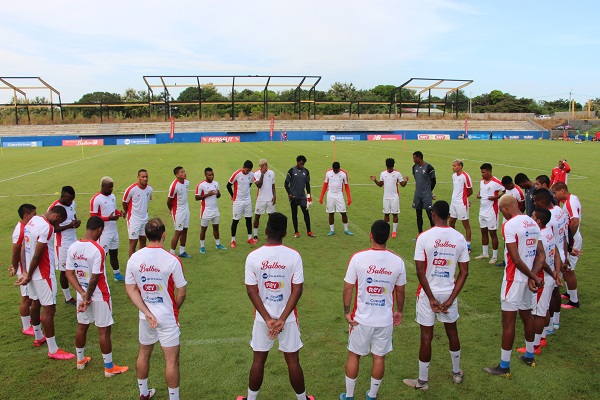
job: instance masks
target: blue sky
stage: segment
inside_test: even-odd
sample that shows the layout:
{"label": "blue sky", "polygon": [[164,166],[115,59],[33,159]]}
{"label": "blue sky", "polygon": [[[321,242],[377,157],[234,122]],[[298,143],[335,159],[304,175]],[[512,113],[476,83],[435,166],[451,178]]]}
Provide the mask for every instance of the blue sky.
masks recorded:
{"label": "blue sky", "polygon": [[[94,3],[68,0],[52,2],[31,0],[25,3],[5,1],[0,17],[0,76],[40,76],[60,91],[63,102],[77,101],[84,93],[99,91],[123,93],[126,88],[145,89],[142,75],[319,75],[323,78],[317,89],[327,91],[333,82],[353,83],[356,88],[366,89],[381,84],[398,85],[412,77],[470,79],[475,80],[464,92],[473,96],[497,89],[518,96],[541,100],[568,99],[571,91],[574,99],[582,103],[591,98],[599,98],[600,38],[597,27],[600,5],[598,1],[559,2],[553,1],[356,0],[305,0],[301,1],[269,0],[190,1],[186,0],[159,1],[109,0]],[[1,90],[0,101],[8,101],[13,92]],[[48,96],[46,92],[30,91],[27,97]]]}

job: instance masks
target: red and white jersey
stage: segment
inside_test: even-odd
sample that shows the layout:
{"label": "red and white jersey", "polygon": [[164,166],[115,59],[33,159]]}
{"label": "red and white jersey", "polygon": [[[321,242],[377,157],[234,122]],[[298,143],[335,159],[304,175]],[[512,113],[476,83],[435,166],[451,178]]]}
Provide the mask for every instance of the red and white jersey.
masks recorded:
{"label": "red and white jersey", "polygon": [[355,285],[356,289],[355,303],[352,314],[354,320],[363,325],[375,327],[385,327],[393,324],[394,293],[395,286],[402,286],[406,284],[406,272],[403,260],[391,251],[383,250],[368,249],[356,253],[351,257],[344,280],[347,283]]}
{"label": "red and white jersey", "polygon": [[566,163],[564,163],[564,166],[562,170],[558,166],[552,169],[550,181],[550,188],[555,183],[559,182],[563,182],[567,185],[568,175],[571,170],[570,166]]}
{"label": "red and white jersey", "polygon": [[[25,225],[19,221],[16,225],[12,235],[12,243],[15,245],[22,246],[24,239],[24,233]],[[16,267],[17,269],[16,273],[19,278],[24,271],[24,266],[23,262],[26,261],[21,258],[22,254],[22,251],[19,251],[21,255],[19,259],[19,263]]]}
{"label": "red and white jersey", "polygon": [[153,188],[148,185],[142,189],[139,185],[139,183],[134,183],[126,189],[123,198],[123,202],[128,204],[127,213],[126,217],[127,221],[147,221],[148,217],[148,210],[149,202],[152,200]]}
{"label": "red and white jersey", "polygon": [[[468,262],[470,259],[467,244],[463,235],[456,230],[450,227],[433,227],[418,236],[414,256],[414,261],[426,261],[425,274],[431,289],[434,294],[451,294],[455,285],[455,274],[458,262]],[[417,291],[417,297],[421,292],[422,288],[419,284]]]}
{"label": "red and white jersey", "polygon": [[[578,218],[581,226],[582,207],[580,201],[578,197],[572,194],[570,194],[568,198],[564,203],[563,208],[567,214],[569,221],[574,218]],[[578,231],[579,233],[579,228]]]}
{"label": "red and white jersey", "polygon": [[[207,215],[219,215],[219,212],[217,202],[217,195],[212,195],[207,197],[206,197],[201,200],[201,209],[200,216]],[[203,195],[213,190],[219,190],[219,185],[217,181],[207,182],[205,179],[198,184],[196,188],[195,195]]]}
{"label": "red and white jersey", "polygon": [[465,172],[463,170],[459,176],[456,172],[452,175],[453,185],[453,190],[451,203],[456,205],[460,205],[468,207],[468,189],[472,187],[472,182],[470,176]]}
{"label": "red and white jersey", "polygon": [[171,214],[176,215],[178,211],[184,213],[189,212],[188,197],[189,181],[185,179],[183,183],[176,179],[175,179],[170,186],[168,193],[168,197],[173,199]]}
{"label": "red and white jersey", "polygon": [[556,246],[558,247],[560,255],[562,261],[566,261],[566,256],[564,246],[565,240],[568,240],[567,233],[569,219],[568,218],[567,212],[558,206],[554,206],[551,210],[551,219],[547,226],[552,227],[556,241]]}
{"label": "red and white jersey", "polygon": [[[264,201],[268,202],[272,201],[273,195],[273,186],[275,183],[275,174],[272,170],[268,170],[265,174],[261,188],[258,188],[258,191],[256,201]],[[262,173],[259,168],[258,170],[254,172],[254,182],[258,182],[261,177]]]}
{"label": "red and white jersey", "polygon": [[[66,265],[66,269],[74,271],[80,285],[86,292],[93,274],[100,275],[97,284],[96,288],[92,295],[91,301],[104,301],[108,303],[110,308],[110,292],[105,271],[105,251],[96,241],[79,240],[74,243],[68,248]],[[77,292],[77,300],[82,301],[81,293]]]}
{"label": "red and white jersey", "polygon": [[[540,234],[540,230],[536,222],[526,215],[517,215],[504,223],[502,227],[502,233],[505,244],[516,243],[518,248],[518,253],[521,259],[530,270],[533,268],[533,264],[536,254],[537,244]],[[514,262],[510,256],[505,245],[505,252],[504,256],[506,261],[506,265],[503,280],[509,282],[528,282],[528,277],[518,270]]]}
{"label": "red and white jersey", "polygon": [[[178,322],[178,308],[175,302],[175,288],[181,288],[187,284],[183,272],[182,264],[179,258],[160,247],[146,247],[139,250],[132,255],[127,264],[126,277],[125,283],[137,285],[144,303],[161,324],[174,324]],[[138,318],[146,319],[141,311]]]}
{"label": "red and white jersey", "polygon": [[108,217],[116,213],[117,208],[115,195],[111,194],[106,196],[99,192],[91,198],[90,203],[90,216],[94,215],[98,216],[103,219],[104,223],[104,228],[103,232],[112,233],[117,232],[117,222],[114,220],[108,220]]}
{"label": "red and white jersey", "polygon": [[522,203],[525,201],[525,197],[523,192],[521,188],[519,186],[515,185],[513,189],[507,190],[506,189],[506,194],[510,194],[511,195],[516,199],[518,203]]}
{"label": "red and white jersey", "polygon": [[[292,292],[292,284],[300,284],[304,282],[302,260],[300,254],[295,250],[283,245],[265,245],[247,254],[245,268],[245,285],[257,285],[259,296],[271,318],[279,319],[289,300]],[[295,308],[285,322],[292,322],[297,320],[297,312]],[[264,322],[264,318],[255,311],[256,320]]]}
{"label": "red and white jersey", "polygon": [[[556,235],[551,226],[547,225],[540,233],[540,239],[542,243],[545,253],[546,258],[546,262],[550,267],[550,269],[554,270],[554,259],[556,248]],[[542,269],[538,274],[539,277],[544,279],[545,282],[552,282],[554,279],[552,275],[550,275]]]}
{"label": "red and white jersey", "polygon": [[39,264],[32,276],[32,280],[50,279],[50,275],[54,274],[54,251],[52,251],[53,243],[53,238],[54,228],[44,216],[34,216],[27,224],[24,229],[24,236],[23,241],[25,245],[25,270],[28,272],[36,247],[38,243],[43,243],[47,244],[43,250]]}
{"label": "red and white jersey", "polygon": [[324,182],[328,184],[328,191],[327,196],[338,198],[343,198],[343,187],[348,184],[348,174],[343,170],[341,168],[337,174],[330,168],[325,175]]}
{"label": "red and white jersey", "polygon": [[241,169],[240,169],[233,173],[229,180],[229,183],[233,184],[233,201],[247,202],[251,201],[250,194],[250,187],[254,179],[254,172],[249,172],[248,174],[244,174]]}
{"label": "red and white jersey", "polygon": [[391,172],[388,172],[387,169],[380,173],[380,179],[384,184],[384,200],[395,199],[399,199],[398,184],[403,181],[403,177],[401,173],[395,169]]}
{"label": "red and white jersey", "polygon": [[500,180],[493,176],[490,181],[486,183],[483,179],[480,182],[480,189],[479,193],[481,198],[480,207],[480,214],[489,214],[493,212],[494,214],[498,215],[498,199],[494,200],[489,200],[487,197],[496,196],[500,193],[506,191]]}
{"label": "red and white jersey", "polygon": [[[55,232],[55,246],[60,247],[68,247],[77,240],[75,228],[69,228],[59,232]],[[74,200],[70,206],[66,206],[57,200],[48,207],[48,211],[52,208],[56,206],[61,206],[66,210],[67,214],[67,219],[59,226],[65,226],[69,224],[76,219],[76,205]]]}

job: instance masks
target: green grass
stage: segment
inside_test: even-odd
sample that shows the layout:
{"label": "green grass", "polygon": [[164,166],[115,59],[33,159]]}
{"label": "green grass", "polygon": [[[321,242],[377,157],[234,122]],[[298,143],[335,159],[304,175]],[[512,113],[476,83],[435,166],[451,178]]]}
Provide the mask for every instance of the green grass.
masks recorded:
{"label": "green grass", "polygon": [[[517,399],[545,395],[561,398],[597,398],[600,385],[594,377],[600,353],[598,335],[600,324],[592,312],[599,304],[600,284],[595,269],[600,259],[592,244],[600,240],[600,234],[593,227],[600,225],[600,217],[592,209],[598,190],[593,178],[599,147],[594,143],[583,144],[540,141],[456,142],[339,142],[335,150],[336,158],[349,174],[354,203],[347,209],[354,237],[343,236],[340,217],[336,216],[336,236],[327,238],[328,224],[324,205],[315,204],[310,211],[316,238],[292,239],[291,219],[286,244],[298,250],[303,257],[305,273],[304,293],[298,304],[303,345],[301,356],[308,392],[320,399],[337,399],[344,386],[347,332],[341,300],[345,269],[351,254],[369,246],[368,231],[373,220],[381,218],[382,189],[371,183],[368,176],[382,172],[385,158],[395,157],[397,170],[410,175],[413,151],[422,150],[426,160],[435,166],[439,182],[434,192],[438,198],[448,200],[451,192],[451,161],[459,157],[465,159],[465,170],[478,182],[481,162],[492,162],[496,177],[524,172],[533,179],[540,173],[548,174],[559,158],[568,158],[573,169],[569,187],[582,200],[584,251],[577,270],[582,308],[562,312],[562,326],[539,358],[537,369],[521,365],[513,354],[513,379],[489,377],[480,368],[499,362],[501,326],[499,300],[502,270],[479,260],[470,263],[470,274],[459,300],[459,330],[462,346],[462,367],[466,375],[463,385],[452,384],[450,359],[443,327],[436,325],[429,393],[416,392],[402,385],[402,378],[416,378],[419,331],[414,310],[417,281],[412,260],[416,228],[414,212],[410,207],[414,185],[401,188],[400,236],[388,245],[406,260],[408,276],[407,297],[403,324],[394,333],[394,351],[388,356],[386,374],[379,395],[381,399],[416,398],[446,399],[459,398],[494,398]],[[167,224],[168,240],[173,232],[166,206],[166,190],[173,179],[172,168],[183,164],[193,187],[203,178],[203,168],[212,166],[223,190],[220,205],[222,242],[228,247],[231,206],[225,187],[228,177],[249,158],[257,165],[259,158],[265,157],[276,174],[279,199],[278,210],[290,215],[283,188],[284,175],[300,153],[307,157],[315,198],[319,195],[323,176],[334,158],[333,142],[290,142],[286,143],[196,144],[85,148],[67,148],[4,149],[0,157],[0,207],[1,265],[10,265],[10,234],[17,220],[16,208],[23,202],[34,203],[42,213],[64,185],[74,185],[79,218],[86,220],[90,196],[98,191],[101,176],[112,176],[118,201],[125,188],[135,180],[138,168],[147,168],[155,193],[150,208],[150,216],[160,216]],[[253,313],[244,288],[244,260],[251,247],[244,243],[225,252],[217,252],[209,230],[206,255],[198,254],[199,206],[189,194],[193,216],[186,250],[194,258],[183,260],[188,286],[188,297],[181,311],[181,391],[183,398],[206,399],[231,399],[240,394],[245,395],[252,354],[249,344]],[[115,363],[130,366],[132,371],[109,380],[103,377],[96,329],[90,328],[86,354],[95,358],[85,371],[75,371],[74,362],[57,362],[46,359],[46,347],[32,348],[32,340],[21,335],[18,312],[19,294],[6,273],[1,281],[0,306],[5,312],[0,329],[0,373],[3,377],[2,392],[15,399],[77,398],[81,399],[136,398],[137,313],[121,285],[111,281],[115,321],[112,338]],[[274,350],[267,364],[261,399],[294,399],[283,356]],[[74,352],[75,311],[63,303],[59,292],[56,319],[57,341],[61,347]],[[157,346],[151,367],[150,386],[158,388],[158,399],[167,398],[162,354]],[[368,389],[371,359],[364,358],[357,384],[357,399]],[[472,196],[473,255],[479,254],[480,235],[477,228],[478,201]],[[123,270],[127,262],[126,227],[124,221],[118,222],[121,238],[120,261]],[[522,325],[518,322],[515,347],[524,345]],[[246,237],[243,222],[238,229],[238,238]]]}

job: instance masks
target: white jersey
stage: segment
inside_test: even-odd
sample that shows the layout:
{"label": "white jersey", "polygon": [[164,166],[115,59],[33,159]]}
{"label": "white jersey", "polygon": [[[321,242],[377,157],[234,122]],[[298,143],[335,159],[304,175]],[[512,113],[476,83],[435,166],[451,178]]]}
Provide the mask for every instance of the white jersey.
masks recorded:
{"label": "white jersey", "polygon": [[[550,269],[555,270],[554,261],[556,242],[556,234],[551,226],[547,225],[540,233],[540,239],[544,248],[546,258],[546,262],[550,267]],[[539,277],[544,279],[545,283],[554,281],[554,278],[542,269],[538,275]]]}
{"label": "white jersey", "polygon": [[472,182],[470,176],[466,172],[462,171],[462,172],[459,176],[456,172],[452,175],[453,185],[453,190],[451,203],[456,205],[460,205],[468,207],[468,189],[472,188]]}
{"label": "white jersey", "polygon": [[[578,218],[581,227],[581,221],[582,209],[580,201],[578,197],[572,194],[571,193],[569,197],[565,202],[563,208],[566,212],[568,216],[569,221],[574,218]],[[581,233],[579,227],[576,234]]]}
{"label": "white jersey", "polygon": [[123,202],[128,204],[127,213],[126,217],[127,221],[133,221],[142,222],[148,220],[148,209],[149,203],[152,199],[153,189],[149,184],[143,190],[138,183],[132,183],[126,190],[123,197]]}
{"label": "white jersey", "polygon": [[[502,233],[505,244],[516,243],[518,248],[518,253],[521,259],[530,270],[532,270],[537,248],[537,242],[541,231],[535,221],[526,215],[517,215],[504,223],[502,227]],[[509,282],[528,282],[527,276],[517,269],[505,246],[505,255],[506,265],[503,280]]]}
{"label": "white jersey", "polygon": [[384,170],[380,175],[380,180],[385,184],[383,185],[384,191],[384,200],[395,199],[399,199],[398,184],[403,181],[403,177],[401,173],[395,169],[391,172]]}
{"label": "white jersey", "polygon": [[480,214],[482,215],[494,213],[497,217],[498,213],[498,199],[494,200],[489,200],[487,197],[496,196],[505,191],[505,189],[500,180],[493,176],[490,181],[486,183],[483,179],[480,182],[480,189],[479,194],[481,198],[480,205]]}
{"label": "white jersey", "polygon": [[168,194],[168,197],[173,199],[171,211],[171,214],[175,216],[179,213],[189,213],[188,198],[189,181],[185,179],[182,184],[178,179],[175,179],[170,186]]}
{"label": "white jersey", "polygon": [[[273,186],[275,183],[275,174],[272,170],[268,170],[265,174],[261,188],[258,188],[257,199],[255,200],[260,201],[271,202],[273,197]],[[260,169],[254,172],[254,182],[258,182],[260,180],[262,173]]]}
{"label": "white jersey", "polygon": [[[60,247],[68,247],[77,240],[75,228],[69,228],[59,232],[55,232],[55,246]],[[76,205],[74,200],[70,206],[66,206],[57,200],[48,207],[48,211],[52,208],[56,206],[61,206],[66,210],[67,214],[67,219],[59,226],[64,226],[69,225],[72,221],[76,219]]]}
{"label": "white jersey", "polygon": [[525,197],[523,192],[521,188],[519,186],[515,185],[513,189],[507,190],[506,189],[506,194],[510,194],[511,195],[516,199],[518,203],[522,203],[525,201]]}
{"label": "white jersey", "polygon": [[360,324],[375,327],[383,327],[393,325],[394,296],[395,286],[402,286],[406,284],[406,274],[404,262],[400,257],[388,250],[380,250],[368,249],[354,254],[350,260],[344,281],[356,286],[357,290],[354,309],[352,313],[354,320]]}
{"label": "white jersey", "polygon": [[[160,247],[146,247],[139,250],[132,255],[127,264],[126,278],[125,283],[137,285],[144,303],[161,324],[176,324],[178,320],[178,308],[175,302],[175,288],[181,288],[187,284],[183,272],[183,268],[179,258]],[[139,319],[145,319],[144,315],[140,310]]]}
{"label": "white jersey", "polygon": [[568,218],[567,212],[558,206],[554,206],[551,210],[551,220],[547,225],[551,227],[554,231],[554,235],[556,240],[556,245],[560,253],[561,261],[565,261],[566,257],[565,251],[564,244],[567,239],[567,232],[569,219]]}
{"label": "white jersey", "polygon": [[[276,319],[280,317],[290,298],[292,291],[292,284],[300,284],[304,282],[302,260],[300,254],[295,250],[283,245],[265,245],[247,254],[245,268],[245,285],[257,285],[259,296],[270,316]],[[286,323],[296,321],[297,317],[295,309],[287,318]],[[255,312],[255,320],[264,322],[264,318],[259,313]]]}
{"label": "white jersey", "polygon": [[[68,249],[66,265],[66,270],[73,270],[81,287],[87,291],[88,286],[93,274],[100,275],[95,290],[92,295],[91,301],[105,301],[110,305],[110,292],[105,271],[105,253],[103,248],[95,241],[89,241],[79,240],[72,244]],[[77,300],[82,301],[81,293],[77,292]]]}
{"label": "white jersey", "polygon": [[[201,200],[201,208],[200,217],[203,218],[203,215],[212,216],[219,215],[219,212],[217,202],[217,195],[213,195],[206,197]],[[204,180],[197,185],[195,193],[196,196],[204,195],[213,190],[219,191],[219,185],[217,181],[208,182]]]}
{"label": "white jersey", "polygon": [[114,214],[117,210],[116,199],[113,194],[106,196],[99,192],[90,199],[90,216],[99,216],[104,222],[104,228],[103,233],[113,233],[117,232],[117,222],[114,220],[109,220],[108,217]]}
{"label": "white jersey", "polygon": [[[20,222],[18,222],[15,227],[12,236],[12,243],[21,247],[24,241],[24,233],[25,225]],[[22,250],[20,247],[19,256],[19,264],[15,266],[16,268],[16,273],[19,278],[24,271],[24,264],[23,264],[25,260],[21,258],[22,256]]]}
{"label": "white jersey", "polygon": [[[432,292],[435,294],[451,294],[455,285],[455,274],[458,262],[467,262],[470,260],[466,241],[463,235],[451,227],[432,227],[432,228],[420,234],[417,239],[414,257],[414,261],[426,261],[425,274]],[[422,288],[419,284],[417,291],[417,297],[421,292]]]}
{"label": "white jersey", "polygon": [[24,236],[23,241],[25,245],[25,270],[28,272],[36,247],[38,243],[43,243],[47,244],[43,250],[39,264],[32,276],[32,280],[50,279],[50,275],[54,275],[54,251],[51,251],[53,244],[53,238],[54,228],[44,216],[34,216],[27,224],[24,229]]}
{"label": "white jersey", "polygon": [[327,195],[328,197],[343,198],[343,187],[348,184],[348,175],[345,171],[340,169],[337,174],[330,168],[325,175],[324,182],[328,184],[328,190]]}
{"label": "white jersey", "polygon": [[248,174],[244,174],[241,169],[240,169],[233,173],[229,180],[229,183],[233,184],[233,201],[246,202],[251,201],[250,194],[250,187],[254,179],[254,172],[249,172]]}

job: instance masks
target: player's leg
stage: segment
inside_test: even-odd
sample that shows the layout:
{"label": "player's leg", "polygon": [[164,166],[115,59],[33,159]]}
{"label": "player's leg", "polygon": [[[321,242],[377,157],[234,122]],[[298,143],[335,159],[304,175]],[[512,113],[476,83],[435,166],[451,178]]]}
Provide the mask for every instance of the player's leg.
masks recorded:
{"label": "player's leg", "polygon": [[66,271],[61,270],[59,273],[59,282],[65,298],[65,302],[68,304],[74,305],[77,303],[76,302],[73,298],[70,293],[68,280],[66,276]]}
{"label": "player's leg", "polygon": [[154,345],[155,344],[146,345],[140,344],[138,355],[136,362],[136,373],[140,394],[140,398],[149,398],[149,394],[150,390],[148,387],[148,380],[150,365],[150,358]]}
{"label": "player's leg", "polygon": [[380,355],[372,354],[373,363],[371,373],[371,383],[369,391],[367,393],[368,399],[376,399],[379,388],[385,372],[385,356]]}
{"label": "player's leg", "polygon": [[423,207],[425,210],[430,223],[430,227],[434,227],[434,223],[432,217],[432,201],[433,201],[432,197],[429,197],[422,199],[423,205]]}
{"label": "player's leg", "polygon": [[468,218],[464,220],[461,221],[465,230],[465,239],[466,239],[469,250],[470,250],[471,244],[471,234],[472,236],[470,222]]}
{"label": "player's leg", "polygon": [[456,321],[451,323],[444,323],[446,334],[449,340],[449,349],[452,363],[453,375],[453,379],[455,383],[461,383],[464,375],[460,368],[461,350],[460,343]]}
{"label": "player's leg", "polygon": [[433,337],[433,326],[428,326],[420,325],[420,338],[419,361],[419,381],[424,383],[428,382],[429,367],[431,359],[431,345]]}
{"label": "player's leg", "polygon": [[346,397],[354,397],[354,392],[356,381],[358,375],[360,358],[361,356],[351,351],[348,351],[348,356],[345,369],[345,377],[346,391],[345,393]]}
{"label": "player's leg", "polygon": [[173,254],[175,254],[176,248],[180,238],[182,231],[183,230],[175,230],[173,236],[171,240],[170,252]]}
{"label": "player's leg", "polygon": [[[138,242],[138,239],[131,239],[130,237],[129,242],[129,257],[131,257],[133,253],[135,253]],[[141,245],[140,248],[142,247]]]}
{"label": "player's leg", "polygon": [[28,295],[21,295],[21,301],[19,307],[19,313],[21,318],[22,324],[22,333],[28,335],[32,336],[34,335],[32,326],[31,321],[30,310],[32,302]]}
{"label": "player's leg", "polygon": [[[496,229],[488,229],[489,234],[491,238],[493,254],[492,253],[492,258],[493,260],[497,260],[498,252],[499,242]],[[490,262],[491,264],[491,259]]]}
{"label": "player's leg", "polygon": [[257,393],[261,387],[263,382],[264,374],[264,368],[268,355],[268,351],[254,351],[253,362],[250,370],[248,387],[249,391],[248,399],[250,399],[251,395],[250,391]]}
{"label": "player's leg", "polygon": [[562,301],[559,287],[555,287],[553,291],[552,296],[550,307],[552,314],[552,325],[550,330],[553,334],[554,329],[560,329],[560,323],[561,305]]}
{"label": "player's leg", "polygon": [[[180,250],[183,246],[183,249],[186,245],[187,239],[187,235],[188,229],[186,226],[181,232],[180,239],[179,237]],[[179,252],[181,253],[185,252],[184,249]]]}
{"label": "player's leg", "polygon": [[481,226],[480,229],[481,233],[482,253],[480,256],[475,257],[475,259],[482,259],[489,258],[489,240],[488,229],[487,227],[483,225],[482,220],[480,215],[480,222]]}
{"label": "player's leg", "polygon": [[529,364],[525,359],[529,359],[533,362],[534,354],[535,325],[534,320],[532,314],[531,309],[525,309],[523,310],[519,310],[519,315],[523,322],[525,335],[526,347],[525,357],[524,361]]}
{"label": "player's leg", "polygon": [[291,198],[290,202],[292,218],[292,221],[295,234],[295,237],[299,237],[298,234],[299,233],[298,226],[298,204],[296,200]]}
{"label": "player's leg", "polygon": [[449,217],[448,221],[448,225],[452,228],[455,229],[456,219],[457,221],[457,219],[453,217]]}
{"label": "player's leg", "polygon": [[145,235],[140,234],[139,237],[139,249],[145,248],[147,243],[147,239]]}
{"label": "player's leg", "polygon": [[179,398],[180,371],[179,366],[179,362],[180,346],[179,345],[175,346],[167,347],[162,347],[163,353],[164,354],[166,370],[165,369],[166,380],[168,387],[170,400],[178,400]]}
{"label": "player's leg", "polygon": [[74,300],[70,292],[69,288],[69,284],[68,280],[66,276],[66,263],[67,257],[68,245],[66,242],[64,246],[56,246],[56,268],[59,272],[59,283],[65,299],[66,304],[76,306],[76,300]]}
{"label": "player's leg", "polygon": [[[75,339],[76,351],[77,364],[76,365],[78,370],[80,369],[84,369],[89,361],[91,361],[91,357],[85,357],[85,349],[88,327],[89,329],[89,323],[85,323],[79,322],[77,328]],[[78,320],[80,320],[80,316],[78,313]]]}
{"label": "player's leg", "polygon": [[416,221],[419,235],[423,230],[423,223],[422,208],[415,208],[416,216]]}
{"label": "player's leg", "polygon": [[330,231],[328,234],[328,236],[332,236],[335,232],[334,219],[334,214],[333,212],[329,212],[328,215],[328,219],[330,230]]}
{"label": "player's leg", "polygon": [[253,233],[252,218],[251,216],[249,217],[245,217],[246,229],[247,227],[248,240],[249,242],[252,241],[251,245],[252,243],[253,245]]}
{"label": "player's leg", "polygon": [[118,248],[116,249],[109,249],[109,256],[111,268],[112,268],[115,275],[115,280],[117,280],[117,274],[120,275],[120,268],[118,254]]}
{"label": "player's leg", "polygon": [[346,235],[353,236],[353,234],[350,230],[349,232],[348,220],[349,222],[348,217],[346,212],[341,212],[343,226],[344,228],[344,232]]}
{"label": "player's leg", "polygon": [[[507,361],[510,363],[510,355],[514,343],[515,333],[515,327],[517,312],[515,311],[508,311],[502,310],[502,340],[501,344],[502,352],[509,351],[509,357]],[[503,356],[500,360],[504,361]]]}
{"label": "player's leg", "polygon": [[302,204],[300,207],[302,211],[307,232],[311,232],[312,234],[311,228],[310,213],[309,215],[308,209],[306,205],[302,206]]}
{"label": "player's leg", "polygon": [[258,238],[258,230],[260,222],[260,214],[255,214],[254,218],[253,227],[253,236],[256,241]]}
{"label": "player's leg", "polygon": [[[34,346],[38,346],[44,343],[46,340],[45,336],[41,328],[41,304],[39,300],[34,293],[30,294],[35,297],[31,300],[30,315],[31,324],[34,331]],[[33,284],[29,283],[28,287]]]}
{"label": "player's leg", "polygon": [[299,359],[299,351],[294,352],[284,352],[284,357],[288,367],[288,373],[290,382],[292,387],[297,395],[306,394],[305,384],[303,371],[300,364]]}
{"label": "player's leg", "polygon": [[567,287],[567,293],[569,297],[569,301],[567,304],[572,303],[577,305],[569,308],[579,307],[579,304],[577,290],[577,281],[576,276],[574,270],[567,270],[563,272],[563,277]]}

